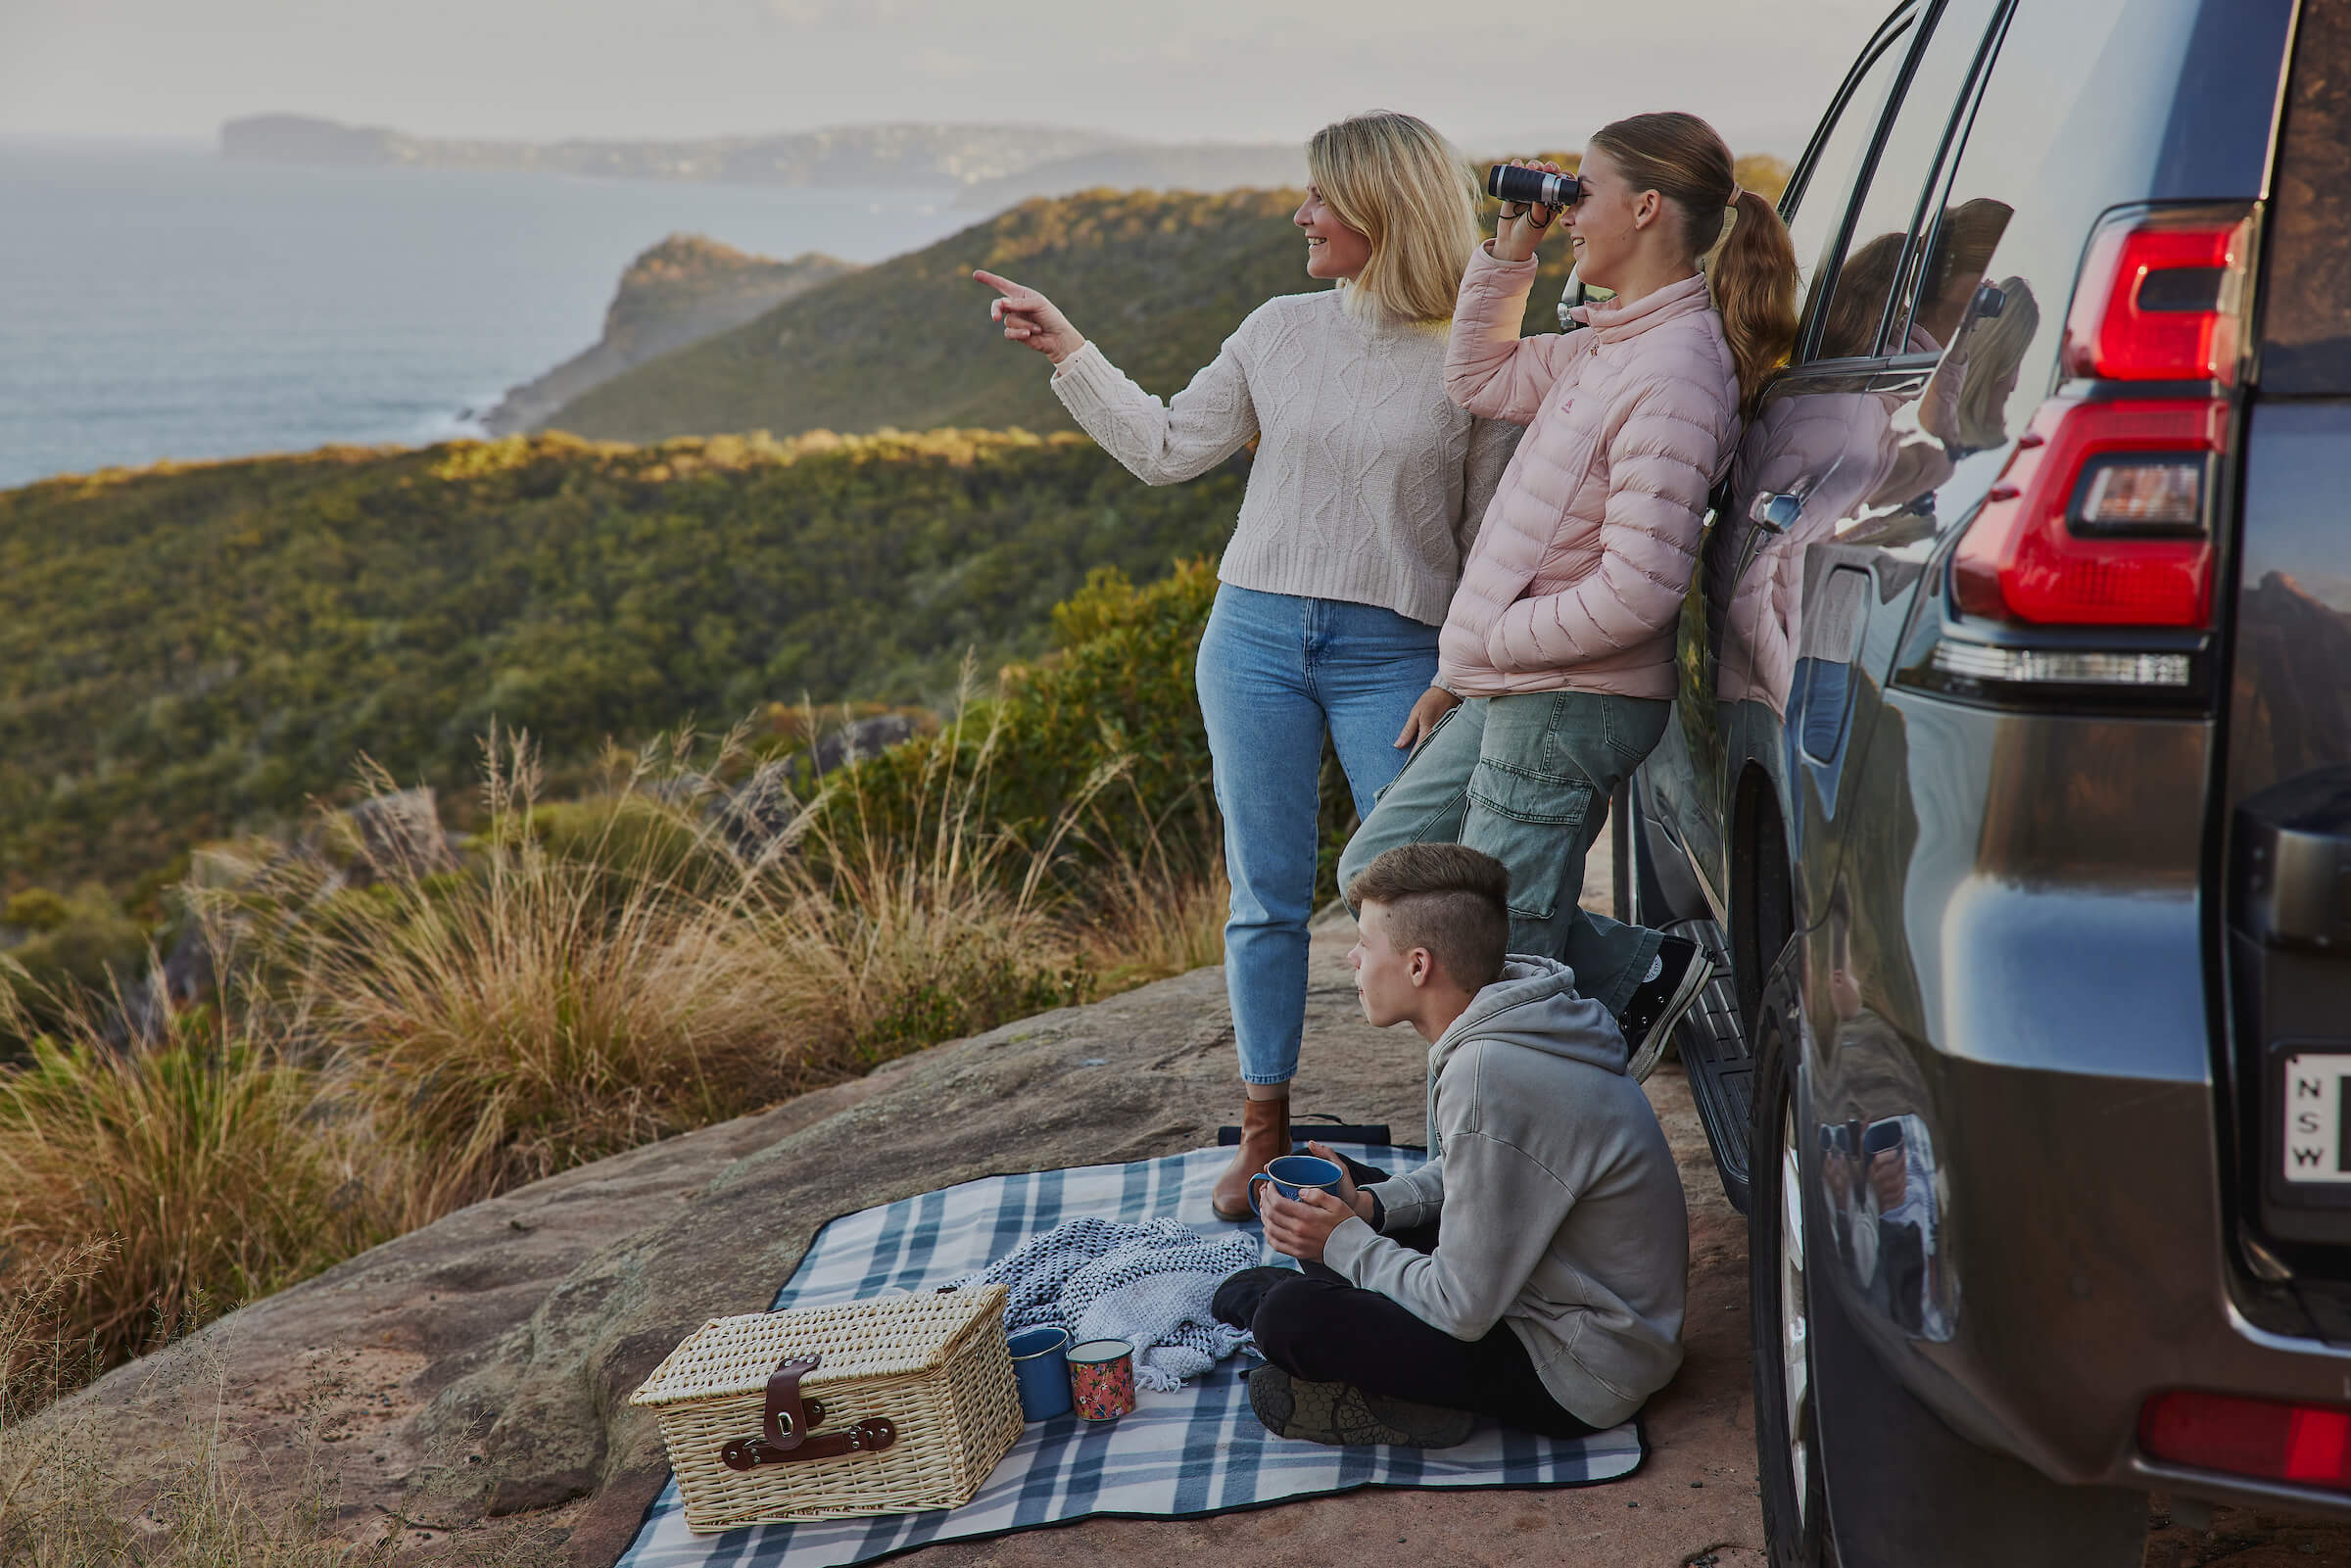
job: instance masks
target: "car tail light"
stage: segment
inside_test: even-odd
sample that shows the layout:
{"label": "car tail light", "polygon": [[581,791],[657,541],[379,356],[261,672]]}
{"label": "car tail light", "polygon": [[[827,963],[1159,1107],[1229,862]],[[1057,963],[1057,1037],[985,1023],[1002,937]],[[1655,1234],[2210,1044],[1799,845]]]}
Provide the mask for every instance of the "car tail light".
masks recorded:
{"label": "car tail light", "polygon": [[2204,400],[2105,402],[2055,399],[2039,408],[1953,556],[1952,589],[1965,613],[2035,624],[2197,627],[2208,620],[2213,551],[2206,521],[2213,457],[2225,448],[2229,404]]}
{"label": "car tail light", "polygon": [[2067,375],[2107,380],[2213,380],[2233,384],[2240,351],[2239,322],[2242,294],[2251,264],[2252,220],[2241,206],[2146,211],[2108,220],[2093,234],[2079,286],[2068,313],[2061,356]]}
{"label": "car tail light", "polygon": [[2351,1407],[2300,1404],[2199,1393],[2172,1392],[2148,1400],[2139,1419],[2139,1446],[2151,1457],[2184,1466],[2312,1486],[2351,1490]]}
{"label": "car tail light", "polygon": [[[2214,551],[2210,532],[2216,459],[2226,449],[2256,223],[2245,204],[2133,209],[2107,219],[2093,232],[2066,321],[2060,356],[2067,376],[2099,384],[2053,400],[2039,409],[1952,558],[1952,594],[1963,613],[2033,625],[2200,628],[2209,623]],[[2211,394],[2190,399],[2118,397],[2116,383],[2219,383]]]}

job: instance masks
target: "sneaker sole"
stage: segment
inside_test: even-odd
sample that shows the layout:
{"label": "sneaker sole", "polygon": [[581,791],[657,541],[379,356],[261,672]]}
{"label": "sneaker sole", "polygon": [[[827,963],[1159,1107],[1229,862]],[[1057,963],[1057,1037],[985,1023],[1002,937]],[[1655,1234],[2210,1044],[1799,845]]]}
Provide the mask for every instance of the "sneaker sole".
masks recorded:
{"label": "sneaker sole", "polygon": [[1628,1061],[1628,1074],[1638,1081],[1645,1081],[1660,1060],[1674,1028],[1690,1010],[1717,972],[1713,962],[1702,947],[1694,956],[1679,984],[1656,1021]]}
{"label": "sneaker sole", "polygon": [[1466,1441],[1475,1427],[1472,1414],[1369,1395],[1346,1383],[1317,1383],[1293,1378],[1276,1367],[1261,1367],[1250,1375],[1248,1392],[1252,1410],[1267,1429],[1278,1437],[1329,1446],[1382,1446],[1419,1448],[1450,1448]]}

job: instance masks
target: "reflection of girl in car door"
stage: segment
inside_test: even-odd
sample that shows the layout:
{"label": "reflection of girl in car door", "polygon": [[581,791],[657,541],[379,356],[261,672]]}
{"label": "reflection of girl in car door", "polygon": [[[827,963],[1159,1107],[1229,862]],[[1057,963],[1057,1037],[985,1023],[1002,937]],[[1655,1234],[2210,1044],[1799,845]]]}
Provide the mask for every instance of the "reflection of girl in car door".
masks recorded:
{"label": "reflection of girl in car door", "polygon": [[1707,494],[1734,452],[1742,412],[1794,343],[1796,271],[1789,236],[1766,198],[1737,189],[1729,148],[1705,121],[1678,113],[1617,120],[1592,137],[1579,171],[1581,194],[1563,211],[1580,277],[1615,297],[1572,311],[1582,330],[1519,338],[1536,248],[1556,211],[1506,206],[1497,236],[1472,257],[1455,309],[1446,390],[1467,411],[1528,427],[1477,537],[1439,641],[1439,681],[1416,709],[1437,726],[1374,809],[1343,856],[1341,886],[1387,846],[1452,837],[1497,856],[1511,871],[1511,948],[1565,959],[1583,990],[1617,1014],[1633,1052],[1661,1039],[1703,983],[1709,967],[1691,942],[1586,915],[1578,906],[1583,859],[1604,824],[1608,797],[1660,738],[1676,689],[1674,631],[1695,561]]}

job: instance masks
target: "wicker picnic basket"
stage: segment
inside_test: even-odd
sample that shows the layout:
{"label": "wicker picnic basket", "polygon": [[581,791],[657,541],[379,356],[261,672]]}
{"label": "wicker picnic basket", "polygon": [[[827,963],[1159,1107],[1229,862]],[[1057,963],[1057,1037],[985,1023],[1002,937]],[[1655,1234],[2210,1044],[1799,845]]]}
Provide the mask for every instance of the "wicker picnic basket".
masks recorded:
{"label": "wicker picnic basket", "polygon": [[1006,1287],[990,1283],[951,1293],[908,1295],[782,1312],[711,1319],[675,1349],[631,1397],[630,1403],[656,1410],[691,1530],[703,1534],[755,1523],[814,1520],[955,1507],[969,1500],[1022,1433],[1023,1419],[1002,1322]]}

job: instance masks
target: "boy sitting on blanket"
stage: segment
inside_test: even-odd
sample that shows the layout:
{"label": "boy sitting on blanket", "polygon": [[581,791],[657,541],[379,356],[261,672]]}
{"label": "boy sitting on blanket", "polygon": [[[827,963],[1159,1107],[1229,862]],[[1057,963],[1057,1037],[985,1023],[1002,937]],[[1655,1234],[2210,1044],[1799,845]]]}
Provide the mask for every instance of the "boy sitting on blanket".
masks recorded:
{"label": "boy sitting on blanket", "polygon": [[1477,1414],[1554,1438],[1582,1436],[1625,1421],[1678,1370],[1688,1253],[1687,1212],[1675,1163],[1646,1093],[1626,1074],[1627,1047],[1606,1009],[1575,992],[1573,972],[1549,958],[1506,954],[1508,873],[1498,860],[1455,843],[1397,846],[1376,858],[1347,889],[1362,917],[1352,959],[1363,1012],[1375,1027],[1409,1021],[1429,1043],[1429,1162],[1412,1173],[1357,1188],[1355,1165],[1336,1197],[1309,1190],[1296,1202],[1261,1187],[1265,1232],[1278,1252],[1302,1260],[1304,1272],[1261,1266],[1232,1276],[1220,1288],[1214,1310],[1223,1322],[1252,1329],[1268,1364],[1250,1374],[1252,1409],[1275,1435],[1319,1443],[1447,1447],[1466,1440]]}

